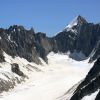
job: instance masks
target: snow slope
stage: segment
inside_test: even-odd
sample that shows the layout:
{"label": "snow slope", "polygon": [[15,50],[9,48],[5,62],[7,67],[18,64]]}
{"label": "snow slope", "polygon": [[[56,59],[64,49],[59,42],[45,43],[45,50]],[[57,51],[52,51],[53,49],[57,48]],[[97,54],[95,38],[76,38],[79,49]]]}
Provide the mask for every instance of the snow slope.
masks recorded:
{"label": "snow slope", "polygon": [[95,100],[96,97],[99,92],[99,90],[97,90],[97,91],[93,93],[90,95],[86,96],[80,100]]}
{"label": "snow slope", "polygon": [[[92,65],[93,64],[88,64],[88,60],[78,62],[73,60],[66,55],[64,54],[58,54],[50,53],[48,56],[48,65],[44,62],[41,60],[43,64],[44,65],[37,65],[33,63],[29,63],[29,62],[22,58],[17,57],[14,59],[12,58],[6,54],[5,55],[6,61],[9,63],[15,62],[19,64],[20,68],[29,78],[30,79],[26,79],[26,82],[22,82],[21,84],[16,85],[16,87],[8,92],[3,92],[0,96],[0,100],[55,100],[60,99],[60,95],[61,96],[75,84],[84,78],[88,72]],[[30,69],[27,69],[28,68]],[[36,70],[37,69],[39,70]]]}

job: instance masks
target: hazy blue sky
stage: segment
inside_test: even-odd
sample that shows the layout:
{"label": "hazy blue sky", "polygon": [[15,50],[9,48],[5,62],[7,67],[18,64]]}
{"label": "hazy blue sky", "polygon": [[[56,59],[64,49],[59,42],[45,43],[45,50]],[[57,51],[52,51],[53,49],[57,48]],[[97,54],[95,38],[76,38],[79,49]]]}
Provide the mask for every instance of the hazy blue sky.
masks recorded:
{"label": "hazy blue sky", "polygon": [[80,14],[82,16],[86,18],[89,22],[93,22],[95,23],[100,22],[100,0],[0,0],[0,27],[8,28],[9,26],[14,24],[23,25],[27,28],[33,27],[36,30],[34,31],[39,31],[47,33],[50,36],[61,30],[75,17]]}

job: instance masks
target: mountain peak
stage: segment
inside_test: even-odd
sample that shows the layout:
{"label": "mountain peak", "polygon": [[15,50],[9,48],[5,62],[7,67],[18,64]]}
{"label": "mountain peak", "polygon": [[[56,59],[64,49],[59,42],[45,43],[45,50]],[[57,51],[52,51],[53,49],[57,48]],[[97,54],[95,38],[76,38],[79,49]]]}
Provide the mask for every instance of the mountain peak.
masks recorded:
{"label": "mountain peak", "polygon": [[81,23],[88,23],[85,18],[81,17],[83,16],[78,15],[77,18],[77,20]]}
{"label": "mountain peak", "polygon": [[67,28],[73,28],[71,27],[81,24],[89,23],[85,20],[86,19],[79,15],[75,17],[66,27]]}

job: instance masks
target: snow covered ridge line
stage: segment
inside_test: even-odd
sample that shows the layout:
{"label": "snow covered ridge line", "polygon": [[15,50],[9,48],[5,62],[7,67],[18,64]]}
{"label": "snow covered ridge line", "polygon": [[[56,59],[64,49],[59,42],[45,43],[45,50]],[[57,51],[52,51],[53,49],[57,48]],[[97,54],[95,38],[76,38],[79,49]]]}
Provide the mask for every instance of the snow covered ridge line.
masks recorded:
{"label": "snow covered ridge line", "polygon": [[34,66],[37,64],[31,63],[30,63],[26,60],[22,58],[18,57],[13,58],[5,53],[4,51],[3,54],[5,58],[5,62],[0,63],[0,93],[2,93],[4,91],[8,91],[8,90],[13,88],[18,84],[22,82],[25,82],[30,76],[29,77],[30,73],[32,73],[34,71],[39,72],[42,70]]}

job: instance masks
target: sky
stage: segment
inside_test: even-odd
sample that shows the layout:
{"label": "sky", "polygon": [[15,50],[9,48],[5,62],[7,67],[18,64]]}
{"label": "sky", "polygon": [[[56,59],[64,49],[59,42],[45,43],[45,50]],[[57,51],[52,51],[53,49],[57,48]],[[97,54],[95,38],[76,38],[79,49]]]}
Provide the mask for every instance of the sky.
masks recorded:
{"label": "sky", "polygon": [[75,17],[79,15],[83,16],[88,22],[99,23],[100,23],[100,0],[0,0],[0,27],[5,28],[9,28],[9,26],[14,25],[23,25],[26,29],[30,29],[32,26],[36,32],[43,32],[47,34],[47,36],[52,36],[58,32],[64,29],[69,22]]}

